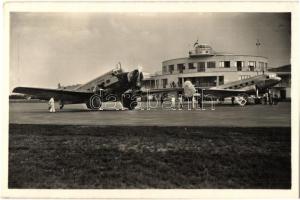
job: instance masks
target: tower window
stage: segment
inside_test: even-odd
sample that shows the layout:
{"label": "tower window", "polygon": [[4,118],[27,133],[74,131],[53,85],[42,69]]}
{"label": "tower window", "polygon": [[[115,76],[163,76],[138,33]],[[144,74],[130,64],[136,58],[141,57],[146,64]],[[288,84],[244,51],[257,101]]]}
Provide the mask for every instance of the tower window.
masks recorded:
{"label": "tower window", "polygon": [[195,63],[188,63],[188,68],[191,69],[195,69],[194,64]]}
{"label": "tower window", "polygon": [[185,68],[184,64],[177,64],[177,68],[179,72],[180,73],[184,73],[182,72],[186,69]]}
{"label": "tower window", "polygon": [[163,66],[163,73],[167,73],[167,66]]}
{"label": "tower window", "polygon": [[169,73],[171,73],[172,74],[174,70],[174,65],[169,65]]}
{"label": "tower window", "polygon": [[216,65],[215,61],[210,61],[208,62],[207,63],[207,68],[215,68],[216,66]]}
{"label": "tower window", "polygon": [[205,72],[205,62],[198,62],[197,65],[197,71],[200,72]]}

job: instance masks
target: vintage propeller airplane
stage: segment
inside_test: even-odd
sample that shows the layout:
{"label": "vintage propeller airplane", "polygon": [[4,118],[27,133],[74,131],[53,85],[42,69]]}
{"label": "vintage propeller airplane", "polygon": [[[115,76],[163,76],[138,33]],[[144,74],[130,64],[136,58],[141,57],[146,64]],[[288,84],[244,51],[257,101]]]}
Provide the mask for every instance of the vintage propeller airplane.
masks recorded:
{"label": "vintage propeller airplane", "polygon": [[200,95],[207,98],[212,99],[223,99],[229,97],[235,97],[236,102],[243,107],[247,103],[249,95],[255,95],[257,99],[260,93],[268,93],[270,88],[277,84],[282,80],[275,74],[265,74],[259,75],[245,79],[227,83],[219,86],[207,88],[201,88],[194,85],[188,80],[184,82],[183,87],[173,88],[156,89],[152,89],[147,93],[166,93],[175,91],[183,93],[185,97],[191,97],[194,95]]}
{"label": "vintage propeller airplane", "polygon": [[[44,100],[48,100],[53,97],[57,101],[59,102],[61,110],[66,104],[78,104],[82,103],[86,104],[87,108],[93,110],[99,110],[103,102],[112,101],[121,101],[124,107],[128,108],[130,110],[134,109],[137,105],[137,97],[148,94],[175,92],[182,92],[185,96],[189,97],[195,93],[200,91],[200,88],[196,88],[191,84],[185,84],[191,87],[156,89],[146,90],[142,88],[143,74],[138,68],[130,72],[124,72],[119,65],[119,67],[108,72],[86,83],[73,88],[69,87],[60,87],[56,89],[25,87],[17,87],[12,91],[15,93],[20,93],[31,96],[34,96],[39,99]],[[244,95],[254,94],[258,95],[258,90],[263,91],[277,84],[281,79],[274,74],[272,75],[261,75],[242,80],[229,83],[219,86],[205,89],[201,88],[201,92],[204,97],[210,96],[216,98],[236,97],[237,101],[240,105],[244,105],[247,101]]]}
{"label": "vintage propeller airplane", "polygon": [[17,87],[12,91],[15,93],[20,93],[28,95],[34,96],[39,99],[44,100],[48,100],[53,97],[55,101],[59,101],[60,106],[61,110],[66,104],[78,104],[82,103],[86,104],[87,108],[93,110],[97,110],[101,108],[102,102],[111,101],[122,101],[123,106],[131,110],[135,108],[136,104],[136,93],[139,92],[142,84],[143,74],[138,68],[130,72],[123,72],[120,66],[86,83],[71,89],[68,87],[60,87],[57,89],[40,88],[26,87]]}

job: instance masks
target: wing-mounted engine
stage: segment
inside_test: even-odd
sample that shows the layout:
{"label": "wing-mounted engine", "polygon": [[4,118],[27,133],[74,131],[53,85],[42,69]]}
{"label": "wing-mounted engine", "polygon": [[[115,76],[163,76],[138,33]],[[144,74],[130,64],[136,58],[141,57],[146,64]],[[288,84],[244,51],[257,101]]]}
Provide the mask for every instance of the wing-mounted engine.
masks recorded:
{"label": "wing-mounted engine", "polygon": [[122,93],[121,101],[123,105],[123,107],[125,107],[129,109],[129,110],[133,110],[138,104],[137,101],[137,97],[139,97],[139,94],[131,90],[126,91],[123,95]]}
{"label": "wing-mounted engine", "polygon": [[193,84],[189,81],[185,81],[183,86],[184,90],[184,95],[187,97],[192,97],[196,92],[196,90]]}
{"label": "wing-mounted engine", "polygon": [[144,76],[141,70],[140,69],[136,69],[132,71],[127,73],[127,80],[131,89],[136,90],[140,90],[142,86],[142,82],[144,78]]}

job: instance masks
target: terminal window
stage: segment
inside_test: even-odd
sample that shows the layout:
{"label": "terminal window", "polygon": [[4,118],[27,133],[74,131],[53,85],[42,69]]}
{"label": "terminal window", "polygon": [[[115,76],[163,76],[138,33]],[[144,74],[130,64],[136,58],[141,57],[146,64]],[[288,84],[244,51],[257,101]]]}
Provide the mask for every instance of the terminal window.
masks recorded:
{"label": "terminal window", "polygon": [[188,77],[184,78],[184,82],[188,80],[192,82],[192,84],[193,84],[197,87],[212,87],[216,86],[217,82],[217,76],[209,76],[207,77]]}
{"label": "terminal window", "polygon": [[219,67],[224,67],[224,61],[220,61],[219,63]]}
{"label": "terminal window", "polygon": [[244,62],[242,61],[237,61],[236,63],[237,71],[242,71],[242,69],[244,66]]}
{"label": "terminal window", "polygon": [[259,68],[259,70],[263,70],[264,68],[264,62],[259,62],[259,66],[258,64]]}
{"label": "terminal window", "polygon": [[205,62],[198,62],[197,65],[197,71],[200,72],[205,72]]}
{"label": "terminal window", "polygon": [[171,73],[172,74],[174,70],[174,65],[169,65],[169,73]]}
{"label": "terminal window", "polygon": [[210,68],[215,68],[216,66],[215,61],[210,61],[208,62],[207,63],[207,67]]}
{"label": "terminal window", "polygon": [[249,71],[254,71],[254,70],[256,67],[256,62],[254,61],[249,61],[248,64]]}
{"label": "terminal window", "polygon": [[224,67],[226,68],[230,68],[230,61],[224,61]]}
{"label": "terminal window", "polygon": [[163,87],[163,88],[167,88],[166,87],[168,83],[168,79],[162,79]]}
{"label": "terminal window", "polygon": [[191,69],[195,69],[194,63],[188,63],[188,68]]}
{"label": "terminal window", "polygon": [[157,88],[159,88],[159,80],[157,80],[155,81],[156,87]]}
{"label": "terminal window", "polygon": [[220,61],[219,64],[220,67],[230,68],[230,61]]}
{"label": "terminal window", "polygon": [[163,66],[163,73],[166,73],[167,71],[167,66]]}
{"label": "terminal window", "polygon": [[224,83],[224,76],[219,76],[219,85],[223,85]]}
{"label": "terminal window", "polygon": [[251,77],[250,75],[241,75],[240,78],[240,80],[247,79]]}
{"label": "terminal window", "polygon": [[183,73],[183,71],[185,68],[184,64],[177,64],[177,68],[179,72],[179,73]]}

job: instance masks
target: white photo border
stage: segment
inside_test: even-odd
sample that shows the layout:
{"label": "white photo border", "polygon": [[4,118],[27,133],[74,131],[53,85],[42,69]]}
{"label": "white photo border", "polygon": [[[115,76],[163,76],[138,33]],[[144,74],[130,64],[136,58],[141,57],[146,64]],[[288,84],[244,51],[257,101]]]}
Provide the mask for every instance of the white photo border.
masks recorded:
{"label": "white photo border", "polygon": [[[267,2],[197,2],[193,1],[181,2],[182,1],[162,2],[125,1],[123,2],[118,1],[80,2],[68,2],[48,1],[42,2],[13,1],[4,3],[4,53],[4,67],[1,68],[2,75],[1,88],[2,93],[1,104],[3,107],[1,115],[1,159],[2,163],[1,168],[1,196],[13,198],[113,198],[140,198],[176,198],[174,199],[200,198],[294,198],[298,197],[299,191],[299,111],[299,77],[300,73],[299,64],[300,53],[299,48],[300,43],[299,38],[300,34],[299,29],[299,4],[296,2]],[[291,18],[292,33],[291,50],[292,82],[291,94],[292,98],[291,120],[292,126],[291,146],[292,168],[292,188],[287,190],[273,189],[249,189],[245,190],[239,189],[170,189],[166,190],[160,189],[132,189],[128,190],[110,189],[71,189],[73,190],[66,189],[62,190],[52,189],[8,189],[8,143],[9,105],[8,101],[9,91],[9,32],[10,12],[166,12],[170,13],[183,12],[273,12],[291,12]]]}

